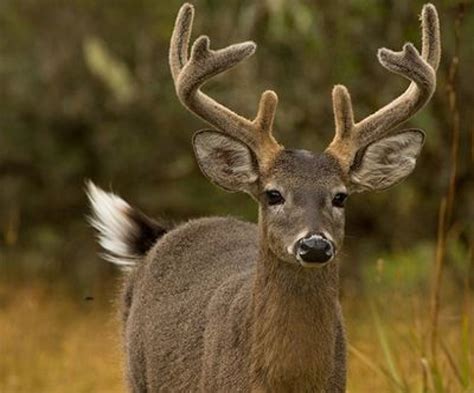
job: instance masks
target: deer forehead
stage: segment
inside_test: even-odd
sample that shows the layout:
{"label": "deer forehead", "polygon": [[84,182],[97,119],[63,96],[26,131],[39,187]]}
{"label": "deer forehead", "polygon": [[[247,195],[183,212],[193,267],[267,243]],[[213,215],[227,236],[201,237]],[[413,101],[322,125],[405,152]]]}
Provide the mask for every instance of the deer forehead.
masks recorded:
{"label": "deer forehead", "polygon": [[284,149],[278,155],[273,163],[262,177],[264,187],[277,187],[290,188],[295,191],[300,190],[304,191],[310,188],[325,188],[330,189],[340,187],[344,185],[343,178],[343,173],[336,159],[326,153],[318,154],[304,150],[288,149]]}

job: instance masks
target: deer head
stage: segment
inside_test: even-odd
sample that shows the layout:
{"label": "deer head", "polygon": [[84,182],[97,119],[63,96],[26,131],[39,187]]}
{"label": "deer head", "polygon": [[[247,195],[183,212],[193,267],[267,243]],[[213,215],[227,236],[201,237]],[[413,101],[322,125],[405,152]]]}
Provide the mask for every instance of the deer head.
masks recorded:
{"label": "deer head", "polygon": [[272,132],[274,118],[278,100],[276,93],[269,91],[262,93],[256,117],[252,120],[242,117],[214,100],[200,90],[208,79],[231,68],[255,52],[256,46],[253,42],[240,43],[218,50],[211,50],[209,37],[200,36],[188,51],[194,13],[193,5],[184,4],[178,14],[170,45],[170,66],[178,97],[185,107],[212,125],[216,129],[202,130],[194,135],[193,144],[198,163],[203,173],[214,183],[228,191],[242,191],[251,195],[260,204],[260,224],[265,245],[280,260],[305,266],[321,266],[332,260],[341,246],[344,234],[344,204],[348,193],[386,189],[406,178],[413,170],[424,141],[424,133],[419,129],[394,130],[424,106],[434,93],[436,85],[436,72],[440,57],[439,23],[436,8],[429,3],[422,9],[422,54],[410,43],[405,44],[402,51],[396,52],[384,48],[379,50],[378,59],[383,67],[412,81],[406,91],[393,101],[359,122],[355,122],[349,93],[343,85],[334,86],[332,97],[335,120],[335,137],[324,152],[318,154],[303,150],[286,149],[274,139]]}

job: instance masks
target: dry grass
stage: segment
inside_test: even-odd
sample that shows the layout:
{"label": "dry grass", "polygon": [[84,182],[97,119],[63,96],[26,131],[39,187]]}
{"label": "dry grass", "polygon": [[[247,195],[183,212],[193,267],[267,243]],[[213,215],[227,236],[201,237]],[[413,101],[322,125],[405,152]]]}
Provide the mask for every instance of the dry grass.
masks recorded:
{"label": "dry grass", "polygon": [[[469,364],[474,365],[472,348],[469,343],[469,336],[472,336],[472,328],[466,324],[468,317],[472,320],[474,310],[470,309],[468,316],[461,303],[452,299],[447,302],[449,305],[440,308],[438,345],[443,348],[436,361],[437,370],[433,369],[434,363],[430,353],[430,339],[431,325],[428,299],[420,295],[395,294],[381,294],[377,307],[363,301],[355,305],[352,301],[346,302],[345,307],[347,329],[349,337],[349,392],[445,393],[474,393],[474,370]],[[443,375],[437,376],[438,370]]]}
{"label": "dry grass", "polygon": [[0,393],[53,393],[112,392],[116,393],[124,391],[122,384],[121,362],[118,331],[111,307],[105,307],[92,301],[76,300],[61,293],[51,292],[50,288],[33,285],[20,288],[3,284],[0,288]]}
{"label": "dry grass", "polygon": [[[112,302],[99,300],[89,301],[64,294],[64,290],[54,291],[52,285],[30,284],[22,286],[0,283],[0,392],[4,393],[107,392],[123,392],[119,330]],[[426,307],[428,301],[419,296],[409,297],[401,293],[380,294],[380,300],[385,307],[378,306],[376,314],[380,320],[382,331],[378,330],[369,306],[364,299],[347,299],[344,303],[349,339],[352,347],[349,364],[349,393],[398,391],[390,387],[394,367],[398,378],[409,386],[407,392],[422,392],[423,366],[420,360],[423,349],[423,336],[429,323],[429,314]],[[441,309],[439,332],[451,351],[454,358],[460,356],[462,347],[461,326],[462,304]],[[441,361],[441,367],[449,380],[446,392],[465,392],[453,376],[453,371],[444,356]],[[391,353],[393,364],[388,364],[385,345]],[[104,297],[113,297],[113,293],[105,293]]]}

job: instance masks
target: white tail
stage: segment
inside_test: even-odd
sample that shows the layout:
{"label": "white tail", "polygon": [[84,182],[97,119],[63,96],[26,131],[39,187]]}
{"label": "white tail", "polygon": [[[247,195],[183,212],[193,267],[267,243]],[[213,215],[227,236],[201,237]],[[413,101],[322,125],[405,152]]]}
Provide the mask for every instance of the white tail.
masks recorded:
{"label": "white tail", "polygon": [[141,256],[136,255],[129,240],[137,236],[139,229],[134,222],[132,216],[133,208],[126,202],[115,194],[104,191],[96,186],[92,181],[88,181],[87,186],[87,195],[91,204],[93,214],[90,218],[90,223],[98,232],[98,239],[100,244],[105,251],[103,258],[115,264],[125,267],[135,266],[136,260]]}

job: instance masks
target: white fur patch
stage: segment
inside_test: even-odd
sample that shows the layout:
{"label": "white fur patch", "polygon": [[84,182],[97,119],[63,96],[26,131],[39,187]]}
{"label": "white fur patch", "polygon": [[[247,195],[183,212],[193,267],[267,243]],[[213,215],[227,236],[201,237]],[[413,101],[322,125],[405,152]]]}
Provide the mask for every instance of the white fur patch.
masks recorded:
{"label": "white fur patch", "polygon": [[90,181],[87,184],[87,195],[91,204],[93,214],[89,220],[91,224],[98,232],[98,237],[99,243],[106,252],[103,256],[106,260],[125,268],[135,265],[135,259],[138,257],[132,253],[127,241],[133,233],[137,231],[136,225],[132,221],[127,213],[132,209],[129,204],[115,194],[106,192],[99,188]]}

